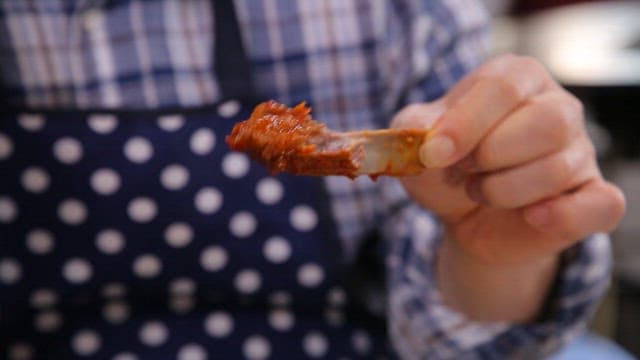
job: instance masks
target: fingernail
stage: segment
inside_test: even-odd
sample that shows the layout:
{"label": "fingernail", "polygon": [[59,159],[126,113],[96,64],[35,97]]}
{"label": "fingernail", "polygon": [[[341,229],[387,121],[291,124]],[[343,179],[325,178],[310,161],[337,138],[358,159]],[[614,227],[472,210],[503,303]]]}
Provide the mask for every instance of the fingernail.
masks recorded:
{"label": "fingernail", "polygon": [[428,140],[420,149],[420,160],[425,167],[441,167],[448,164],[450,158],[453,156],[455,149],[454,143],[449,137],[440,135]]}
{"label": "fingernail", "polygon": [[525,213],[525,220],[534,226],[539,227],[546,226],[551,223],[551,216],[549,208],[545,205],[539,205],[529,209]]}

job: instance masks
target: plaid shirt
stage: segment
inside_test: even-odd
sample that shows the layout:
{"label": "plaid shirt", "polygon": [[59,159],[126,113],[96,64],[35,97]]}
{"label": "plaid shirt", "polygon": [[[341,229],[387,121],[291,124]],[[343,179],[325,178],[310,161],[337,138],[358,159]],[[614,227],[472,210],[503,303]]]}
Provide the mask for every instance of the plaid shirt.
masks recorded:
{"label": "plaid shirt", "polygon": [[[441,95],[462,76],[479,63],[486,52],[487,15],[475,0],[314,1],[296,0],[235,0],[235,4],[259,96],[292,104],[305,99],[313,103],[315,115],[337,130],[385,127],[397,108],[409,102],[428,101]],[[57,0],[35,1],[7,0],[0,2],[0,99],[13,105],[43,108],[160,108],[200,106],[216,102],[221,97],[212,63],[215,40],[211,4],[207,1],[143,0]],[[610,266],[609,238],[596,234],[564,254],[564,266],[548,304],[546,315],[537,323],[515,326],[504,323],[483,323],[471,321],[443,303],[435,281],[434,260],[441,233],[437,219],[410,201],[398,182],[384,178],[375,183],[364,177],[354,180],[333,177],[325,178],[346,261],[353,261],[364,235],[376,231],[386,239],[387,309],[391,338],[397,352],[405,358],[472,358],[538,357],[551,352],[581,332],[606,287]]]}

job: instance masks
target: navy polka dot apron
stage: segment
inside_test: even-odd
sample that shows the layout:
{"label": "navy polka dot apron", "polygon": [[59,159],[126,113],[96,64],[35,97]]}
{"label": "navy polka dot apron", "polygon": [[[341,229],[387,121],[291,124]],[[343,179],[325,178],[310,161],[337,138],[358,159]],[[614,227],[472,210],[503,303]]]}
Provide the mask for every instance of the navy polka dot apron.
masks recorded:
{"label": "navy polka dot apron", "polygon": [[[346,280],[350,267],[340,262],[340,250],[322,182],[318,179],[285,175],[273,176],[242,154],[230,151],[223,140],[236,122],[247,118],[254,104],[245,100],[231,100],[205,108],[176,111],[32,111],[17,109],[0,113],[0,345],[0,358],[21,359],[224,359],[375,358],[386,351],[385,327],[349,301]],[[238,94],[227,81],[221,78],[224,93]],[[227,68],[238,64],[228,62],[223,73],[238,73]]]}

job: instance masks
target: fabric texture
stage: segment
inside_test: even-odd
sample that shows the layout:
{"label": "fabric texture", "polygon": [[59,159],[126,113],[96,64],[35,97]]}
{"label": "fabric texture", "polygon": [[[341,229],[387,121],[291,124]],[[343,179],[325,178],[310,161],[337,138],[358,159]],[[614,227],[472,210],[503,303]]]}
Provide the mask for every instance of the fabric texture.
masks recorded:
{"label": "fabric texture", "polygon": [[[386,127],[394,113],[405,103],[434,100],[483,60],[487,50],[487,15],[478,2],[470,0],[324,1],[235,0],[259,99],[273,98],[291,105],[307,99],[313,107],[315,117],[337,130]],[[211,5],[208,1],[67,0],[33,1],[6,0],[0,3],[0,95],[8,104],[33,108],[89,108],[162,109],[213,104],[221,97],[213,69],[212,47],[216,46]],[[372,233],[384,238],[384,248],[378,251],[387,267],[386,308],[371,300],[372,311],[387,311],[391,339],[397,352],[405,358],[472,358],[537,357],[550,353],[583,330],[607,284],[610,265],[609,240],[603,235],[595,235],[566,252],[564,265],[544,319],[535,324],[516,326],[472,322],[442,303],[434,278],[434,260],[441,234],[436,217],[411,203],[399,183],[391,179],[370,180],[329,177],[324,179],[345,262],[354,262]],[[11,141],[0,133],[0,154],[10,153]],[[10,194],[2,194],[2,216],[9,208]]]}

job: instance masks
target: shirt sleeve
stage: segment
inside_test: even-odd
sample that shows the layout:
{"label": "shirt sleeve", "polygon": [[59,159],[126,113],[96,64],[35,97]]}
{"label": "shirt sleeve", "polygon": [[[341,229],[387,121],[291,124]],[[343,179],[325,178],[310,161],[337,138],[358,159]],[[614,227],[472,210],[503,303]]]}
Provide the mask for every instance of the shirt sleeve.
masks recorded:
{"label": "shirt sleeve", "polygon": [[[514,325],[502,322],[489,323],[473,321],[445,304],[437,287],[435,273],[435,259],[442,235],[441,225],[433,215],[408,200],[400,185],[392,180],[383,180],[383,195],[387,204],[391,204],[384,231],[389,247],[386,260],[389,298],[389,331],[394,348],[403,359],[443,359],[540,358],[552,353],[584,331],[588,322],[608,284],[611,265],[610,239],[604,234],[594,234],[563,253],[561,266],[552,292],[547,300],[545,316],[532,324]],[[408,21],[414,45],[411,54],[414,83],[409,86],[405,96],[406,102],[433,100],[441,95],[465,74],[482,61],[487,49],[487,15],[476,2],[464,0],[444,0],[439,2],[421,2],[422,11],[413,11]]]}

